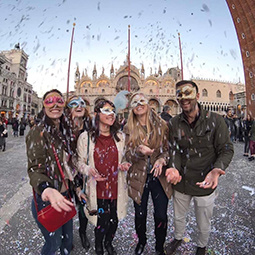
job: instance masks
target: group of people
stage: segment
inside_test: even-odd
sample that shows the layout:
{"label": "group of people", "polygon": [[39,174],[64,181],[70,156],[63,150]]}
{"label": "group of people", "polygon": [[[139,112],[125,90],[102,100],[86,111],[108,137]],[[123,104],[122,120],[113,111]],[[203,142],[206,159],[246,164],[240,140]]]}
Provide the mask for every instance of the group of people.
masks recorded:
{"label": "group of people", "polygon": [[[151,193],[154,210],[155,236],[155,254],[173,254],[182,242],[186,224],[185,220],[192,198],[194,202],[198,231],[198,236],[196,254],[205,254],[210,232],[210,222],[216,197],[215,190],[218,184],[219,176],[223,175],[233,156],[233,148],[224,119],[219,115],[203,110],[198,102],[199,94],[197,85],[191,81],[181,81],[176,84],[177,99],[183,112],[169,121],[164,120],[150,107],[148,99],[143,93],[138,92],[129,96],[129,114],[126,125],[120,131],[120,124],[116,117],[115,106],[111,101],[103,99],[96,104],[94,110],[94,117],[90,116],[86,108],[86,104],[82,98],[73,96],[65,102],[62,94],[56,89],[46,92],[43,98],[43,108],[40,122],[31,129],[26,138],[28,165],[28,173],[31,185],[35,193],[35,198],[32,202],[32,209],[33,215],[45,239],[41,254],[55,254],[59,249],[61,254],[69,254],[73,248],[73,223],[71,219],[52,234],[37,220],[37,215],[40,210],[49,204],[56,210],[65,212],[71,209],[72,201],[66,198],[69,192],[75,196],[80,225],[79,230],[82,245],[87,251],[91,244],[86,233],[88,221],[94,225],[95,245],[95,254],[117,254],[113,241],[118,225],[118,221],[126,217],[129,196],[133,201],[135,216],[135,229],[138,239],[134,254],[143,254],[147,241],[146,233],[148,200]],[[168,216],[167,212],[169,199],[173,196],[175,233],[171,243],[165,244],[167,232]],[[60,163],[64,170],[64,178],[61,176],[58,163],[55,159],[54,148],[57,153]],[[63,184],[66,180],[68,188]]]}
{"label": "group of people", "polygon": [[248,113],[246,118],[238,118],[236,114],[233,114],[233,113],[232,109],[227,109],[227,113],[224,119],[228,127],[229,131],[230,138],[232,142],[241,141],[239,142],[244,142],[244,152],[243,156],[248,157],[249,161],[251,161],[255,159],[255,123],[251,115],[249,114]]}

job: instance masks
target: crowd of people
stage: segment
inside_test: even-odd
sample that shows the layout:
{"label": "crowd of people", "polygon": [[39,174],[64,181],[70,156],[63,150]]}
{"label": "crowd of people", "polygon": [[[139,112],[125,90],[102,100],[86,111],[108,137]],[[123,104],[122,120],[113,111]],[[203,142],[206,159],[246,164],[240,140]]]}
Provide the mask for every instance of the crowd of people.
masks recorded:
{"label": "crowd of people", "polygon": [[255,159],[255,124],[253,119],[251,115],[249,114],[248,113],[246,118],[238,117],[236,113],[235,115],[232,109],[227,109],[227,112],[225,117],[224,118],[228,128],[231,141],[235,143],[235,142],[239,141],[240,142],[244,142],[244,151],[243,155],[244,157],[248,157],[248,160],[251,161]]}
{"label": "crowd of people", "polygon": [[[182,242],[186,224],[185,220],[192,198],[194,203],[198,232],[196,255],[205,254],[208,243],[214,204],[219,177],[224,174],[233,156],[233,144],[230,139],[229,130],[222,116],[203,110],[198,102],[199,92],[196,84],[191,81],[181,81],[176,84],[178,102],[183,112],[175,117],[170,116],[169,108],[165,107],[161,118],[149,104],[149,101],[145,94],[138,92],[129,96],[129,115],[127,121],[118,121],[115,106],[111,101],[102,99],[95,105],[93,117],[87,111],[85,102],[81,97],[71,96],[66,103],[61,92],[55,89],[46,92],[43,98],[43,109],[40,115],[40,120],[32,126],[26,138],[29,179],[35,194],[32,204],[32,212],[37,224],[45,239],[41,254],[46,255],[54,254],[58,251],[62,254],[70,254],[73,248],[73,223],[72,219],[65,223],[52,234],[38,218],[38,213],[50,204],[57,212],[69,213],[74,202],[68,196],[74,197],[79,219],[79,233],[82,245],[87,252],[92,244],[87,235],[87,225],[89,221],[94,227],[94,246],[96,254],[118,254],[113,244],[115,234],[118,228],[118,221],[127,216],[128,196],[133,200],[135,220],[134,225],[138,240],[134,253],[143,255],[147,240],[146,234],[148,199],[151,194],[154,209],[155,239],[155,254],[173,254]],[[173,197],[175,235],[170,243],[166,244],[168,217],[167,209],[170,198]],[[64,176],[60,174],[63,167]]]}

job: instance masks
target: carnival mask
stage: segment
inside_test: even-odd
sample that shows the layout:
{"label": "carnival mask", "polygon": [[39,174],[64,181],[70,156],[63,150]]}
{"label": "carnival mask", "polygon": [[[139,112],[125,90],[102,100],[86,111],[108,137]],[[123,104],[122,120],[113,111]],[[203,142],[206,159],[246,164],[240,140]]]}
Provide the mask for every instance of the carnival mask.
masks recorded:
{"label": "carnival mask", "polygon": [[86,103],[84,101],[81,97],[77,97],[79,98],[75,98],[70,101],[67,105],[68,108],[77,108],[79,107],[84,108],[86,107]]}
{"label": "carnival mask", "polygon": [[113,115],[117,114],[115,112],[115,108],[114,108],[110,106],[105,106],[102,108],[100,108],[100,112],[104,114],[108,115],[115,114]]}
{"label": "carnival mask", "polygon": [[139,94],[135,96],[134,97],[131,102],[130,104],[131,108],[134,108],[138,106],[139,105],[144,105],[148,104],[148,101],[143,95]]}
{"label": "carnival mask", "polygon": [[50,108],[56,105],[59,107],[63,107],[65,106],[65,102],[63,98],[64,97],[62,97],[57,93],[51,93],[44,99],[43,104],[45,108]]}
{"label": "carnival mask", "polygon": [[185,86],[181,88],[176,90],[176,94],[177,100],[188,99],[195,99],[196,97],[196,88],[192,87],[191,87],[187,85],[188,86]]}

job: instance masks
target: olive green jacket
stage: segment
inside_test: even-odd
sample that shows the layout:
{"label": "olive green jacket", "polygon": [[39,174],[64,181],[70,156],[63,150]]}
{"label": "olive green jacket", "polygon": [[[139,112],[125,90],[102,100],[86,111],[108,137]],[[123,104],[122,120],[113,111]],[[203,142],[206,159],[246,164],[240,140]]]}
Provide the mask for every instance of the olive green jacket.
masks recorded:
{"label": "olive green jacket", "polygon": [[193,129],[190,126],[183,113],[180,114],[171,119],[169,126],[170,156],[169,167],[174,167],[179,171],[182,177],[181,182],[173,186],[174,189],[178,191],[189,195],[200,196],[208,195],[212,193],[214,189],[203,189],[196,185],[197,182],[203,181],[208,173],[214,168],[219,168],[225,171],[232,159],[234,151],[233,149],[233,145],[230,140],[228,128],[222,116],[214,113],[203,110],[200,106],[200,115]]}
{"label": "olive green jacket", "polygon": [[43,125],[41,126],[34,126],[29,132],[26,137],[26,145],[28,164],[28,173],[30,180],[31,186],[35,189],[36,193],[41,194],[45,188],[50,187],[57,189],[59,191],[61,191],[63,183],[51,145],[54,144],[55,149],[57,153],[60,163],[67,179],[72,179],[71,172],[64,167],[68,165],[65,163],[66,154],[63,148],[62,143],[60,139],[54,139],[51,134],[47,131]]}

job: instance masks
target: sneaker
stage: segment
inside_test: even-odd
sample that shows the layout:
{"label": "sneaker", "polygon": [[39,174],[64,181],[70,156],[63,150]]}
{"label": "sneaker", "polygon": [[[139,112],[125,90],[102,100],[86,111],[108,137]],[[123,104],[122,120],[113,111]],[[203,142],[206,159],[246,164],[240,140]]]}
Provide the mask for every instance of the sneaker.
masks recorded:
{"label": "sneaker", "polygon": [[166,254],[169,255],[173,254],[180,245],[181,245],[182,241],[183,240],[179,240],[175,239],[173,240],[168,244],[166,246],[165,251],[166,249]]}
{"label": "sneaker", "polygon": [[202,247],[197,247],[196,254],[197,255],[205,255],[206,253],[206,247],[200,248]]}
{"label": "sneaker", "polygon": [[250,155],[248,153],[244,153],[243,155],[244,157],[248,157]]}

